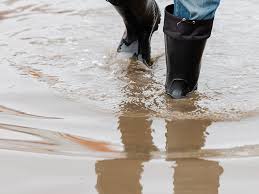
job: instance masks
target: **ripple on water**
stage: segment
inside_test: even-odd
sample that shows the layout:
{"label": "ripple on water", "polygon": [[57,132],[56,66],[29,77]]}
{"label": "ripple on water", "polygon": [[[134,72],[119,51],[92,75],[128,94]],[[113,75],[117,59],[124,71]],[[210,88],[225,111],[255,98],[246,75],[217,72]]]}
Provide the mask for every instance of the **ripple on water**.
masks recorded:
{"label": "ripple on water", "polygon": [[[154,149],[153,145],[142,143],[141,146],[142,148],[138,150],[135,146],[138,144],[134,144],[134,149],[127,146],[131,145],[126,143],[126,147],[123,149],[118,145],[107,142],[100,141],[72,135],[64,133],[55,132],[44,129],[38,129],[27,127],[6,124],[0,123],[0,130],[1,137],[0,142],[0,149],[35,153],[42,154],[59,155],[75,157],[98,158],[126,158],[130,159],[139,158],[167,159],[169,160],[189,158],[226,158],[259,157],[259,145],[255,144],[253,145],[235,146],[237,147],[210,149],[212,148],[195,149],[195,146],[187,150],[183,147],[176,148],[172,143],[173,150],[168,146],[167,151]],[[130,139],[126,141],[132,141],[130,136],[127,137]]]}

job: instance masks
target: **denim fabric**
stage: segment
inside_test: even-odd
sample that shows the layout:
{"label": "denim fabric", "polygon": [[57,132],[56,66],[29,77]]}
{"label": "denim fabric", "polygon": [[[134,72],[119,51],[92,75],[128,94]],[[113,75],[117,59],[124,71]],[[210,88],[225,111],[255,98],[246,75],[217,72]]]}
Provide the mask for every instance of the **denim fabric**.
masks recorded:
{"label": "denim fabric", "polygon": [[220,3],[220,0],[174,0],[174,15],[178,17],[183,18],[190,20],[203,20],[210,19],[214,18],[215,13]]}

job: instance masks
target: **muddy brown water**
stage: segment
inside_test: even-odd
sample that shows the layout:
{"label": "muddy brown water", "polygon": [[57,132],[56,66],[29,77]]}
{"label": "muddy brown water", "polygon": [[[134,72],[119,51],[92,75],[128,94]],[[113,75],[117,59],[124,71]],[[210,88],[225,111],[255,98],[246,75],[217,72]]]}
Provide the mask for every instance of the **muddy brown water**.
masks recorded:
{"label": "muddy brown water", "polygon": [[[138,194],[142,193],[183,194],[240,194],[246,192],[250,194],[258,194],[259,146],[258,117],[259,105],[259,55],[259,38],[258,34],[259,24],[258,3],[254,0],[247,1],[235,0],[223,1],[217,14],[213,35],[209,41],[203,60],[199,91],[187,99],[176,101],[170,99],[164,94],[165,64],[162,25],[154,35],[152,44],[154,65],[151,69],[129,60],[128,56],[118,55],[115,51],[124,28],[121,19],[109,4],[101,0],[55,0],[1,0],[0,5],[0,155],[0,194],[68,193],[83,194]],[[162,0],[158,2],[162,11],[170,1]]]}

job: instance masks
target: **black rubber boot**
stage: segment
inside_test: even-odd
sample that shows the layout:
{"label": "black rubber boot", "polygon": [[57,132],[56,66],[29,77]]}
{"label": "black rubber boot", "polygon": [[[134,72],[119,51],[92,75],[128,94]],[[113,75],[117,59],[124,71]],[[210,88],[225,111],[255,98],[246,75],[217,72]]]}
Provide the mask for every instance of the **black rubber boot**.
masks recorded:
{"label": "black rubber boot", "polygon": [[173,15],[174,5],[168,5],[165,10],[165,20],[164,29],[165,37],[166,59],[167,67],[166,84],[165,86],[167,94],[176,99],[183,98],[189,93],[197,89],[197,85],[199,77],[200,71],[200,65],[204,49],[206,44],[206,40],[210,37],[213,24],[213,19],[209,20],[187,20],[184,18],[178,18]]}
{"label": "black rubber boot", "polygon": [[158,28],[160,21],[161,14],[160,13],[159,8],[155,0],[106,0],[113,4],[116,9],[122,17],[124,21],[126,28],[124,34],[117,50],[119,52],[127,52],[132,53],[132,55],[145,64],[149,66],[151,65],[151,48],[150,46],[152,35]]}

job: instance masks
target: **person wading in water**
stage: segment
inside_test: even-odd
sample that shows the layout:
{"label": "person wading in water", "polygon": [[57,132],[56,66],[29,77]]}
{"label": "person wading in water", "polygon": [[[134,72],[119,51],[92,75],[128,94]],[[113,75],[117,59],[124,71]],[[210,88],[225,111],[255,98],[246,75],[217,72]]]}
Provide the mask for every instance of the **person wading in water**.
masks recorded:
{"label": "person wading in water", "polygon": [[[200,66],[203,53],[206,44],[206,40],[210,37],[213,25],[214,16],[221,0],[174,0],[174,4],[170,5],[165,8],[165,19],[164,23],[165,43],[166,64],[167,69],[165,89],[167,94],[176,99],[182,98],[186,96],[197,89],[198,82],[200,71]],[[155,0],[105,0],[111,3],[122,17],[126,27],[126,29],[121,41],[117,50],[119,52],[128,52],[148,66],[152,66],[151,57],[151,49],[150,44],[152,35],[158,28],[161,15],[157,4]]]}

